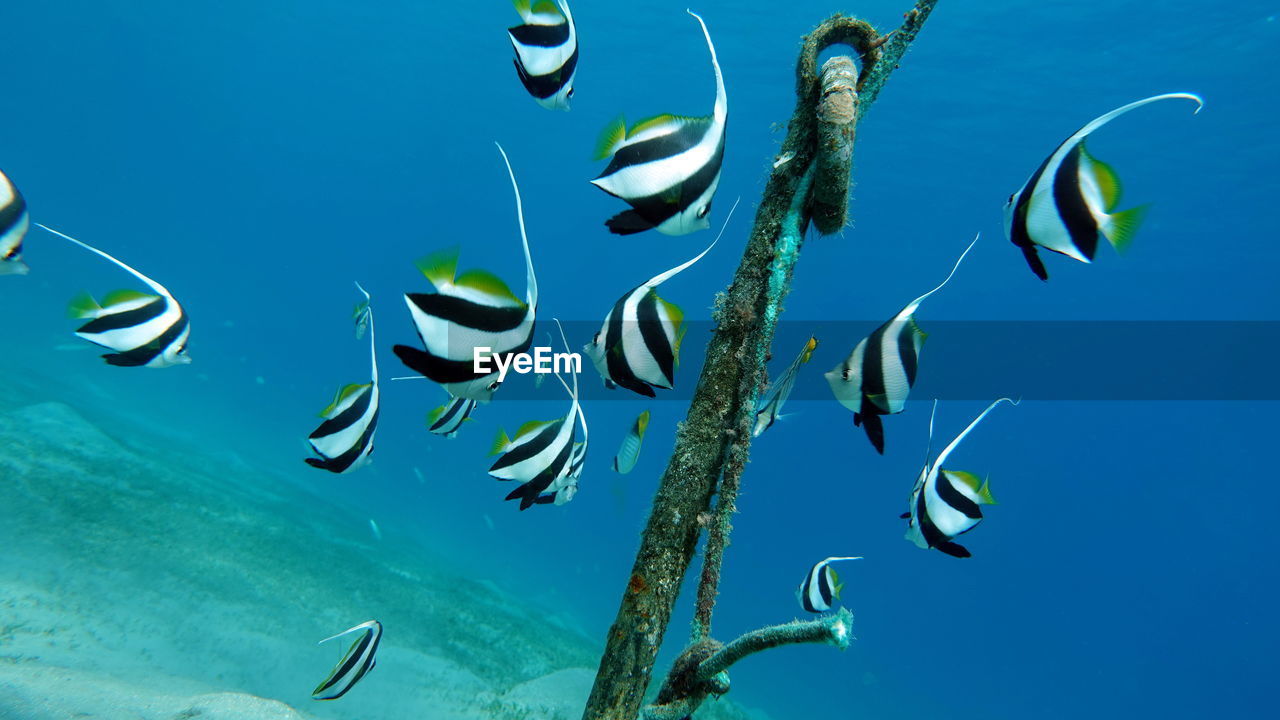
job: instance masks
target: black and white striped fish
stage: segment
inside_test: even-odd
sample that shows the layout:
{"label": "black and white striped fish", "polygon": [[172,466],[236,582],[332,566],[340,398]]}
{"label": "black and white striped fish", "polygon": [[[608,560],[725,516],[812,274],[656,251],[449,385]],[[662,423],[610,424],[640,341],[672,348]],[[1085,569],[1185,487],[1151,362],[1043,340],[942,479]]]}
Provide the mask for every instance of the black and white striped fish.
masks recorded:
{"label": "black and white striped fish", "polygon": [[[971,473],[945,470],[942,466],[961,441],[1001,402],[1016,403],[1008,398],[1001,398],[991,404],[931,462],[927,458],[910,496],[909,511],[900,517],[910,520],[905,537],[922,549],[935,548],[948,555],[961,558],[970,557],[972,553],[952,540],[977,525],[983,516],[979,505],[995,503],[987,482],[981,481]],[[931,416],[930,435],[931,440],[933,420]]]}
{"label": "black and white striped fish", "polygon": [[508,33],[516,56],[513,61],[522,84],[539,105],[548,109],[569,110],[574,91],[573,85],[579,56],[576,28],[567,0],[558,0],[558,4],[549,0],[538,0],[531,5],[531,0],[514,0],[514,5],[525,24],[509,28]]}
{"label": "black and white striped fish", "polygon": [[627,202],[633,208],[613,216],[606,224],[613,233],[625,235],[653,229],[668,235],[681,235],[708,228],[711,204],[721,176],[727,116],[727,98],[714,46],[702,18],[689,11],[702,27],[711,55],[717,90],[712,116],[686,117],[664,114],[638,122],[628,130],[622,117],[605,129],[597,151],[597,160],[613,156],[603,173],[591,182],[604,191]]}
{"label": "black and white striped fish", "polygon": [[613,464],[614,471],[623,474],[629,473],[635,467],[650,418],[650,410],[644,410],[636,419],[632,427],[624,438],[619,450],[614,459]]}
{"label": "black and white striped fish", "polygon": [[517,215],[526,263],[527,289],[525,300],[518,299],[502,280],[483,270],[471,270],[456,276],[458,247],[447,249],[419,261],[418,267],[436,289],[435,293],[407,293],[405,300],[425,350],[396,344],[392,349],[407,367],[440,384],[453,396],[488,402],[501,383],[497,369],[483,374],[475,372],[474,353],[477,348],[489,348],[492,354],[506,357],[527,351],[532,343],[538,297],[538,290],[525,229],[519,189],[506,154],[499,144],[499,150],[507,167],[515,194]]}
{"label": "black and white striped fish", "polygon": [[[506,496],[506,500],[520,499],[521,511],[540,502],[539,496],[554,493],[569,484],[575,484],[585,459],[587,428],[578,397],[577,376],[575,372],[572,390],[560,379],[571,398],[571,408],[564,417],[550,421],[532,421],[521,426],[512,438],[500,430],[491,454],[500,455],[488,471],[490,475],[500,480],[520,482],[520,486]],[[577,429],[581,424],[584,440],[578,444]]]}
{"label": "black and white striped fish", "polygon": [[326,678],[311,692],[314,700],[333,700],[343,696],[376,666],[376,654],[379,647],[383,631],[381,623],[375,620],[371,620],[320,641],[319,645],[355,632],[363,633],[351,646]]}
{"label": "black and white striped fish", "polygon": [[854,413],[854,424],[863,426],[871,443],[880,454],[884,454],[884,433],[880,416],[901,413],[916,378],[920,351],[926,336],[916,323],[914,315],[922,302],[947,284],[977,240],[977,236],[956,262],[947,278],[938,286],[914,300],[887,322],[857,344],[848,358],[824,375],[838,401]]}
{"label": "black and white striped fish", "polygon": [[429,432],[451,438],[454,437],[464,422],[470,419],[470,415],[477,405],[477,400],[461,397],[452,397],[446,404],[436,408],[428,413],[426,418],[427,428]]}
{"label": "black and white striped fish", "polygon": [[611,389],[619,386],[648,397],[655,397],[654,388],[672,389],[680,342],[683,335],[683,314],[679,307],[657,296],[656,287],[691,266],[708,253],[720,239],[733,212],[732,208],[719,234],[711,244],[694,258],[651,279],[622,296],[609,311],[600,330],[583,349],[602,376],[605,386]]}
{"label": "black and white striped fish", "polygon": [[36,223],[41,228],[106,259],[138,278],[157,294],[151,294],[130,290],[119,290],[108,293],[100,304],[86,293],[73,299],[68,310],[73,318],[90,320],[75,332],[77,336],[115,352],[101,355],[108,364],[118,366],[165,367],[190,363],[191,359],[187,352],[190,324],[185,311],[168,290],[158,283],[110,255],[65,234]]}
{"label": "black and white striped fish", "polygon": [[1011,242],[1021,249],[1032,271],[1042,280],[1048,280],[1047,272],[1036,246],[1088,263],[1092,262],[1101,236],[1105,238],[1120,252],[1131,242],[1146,209],[1145,205],[1114,213],[1122,190],[1118,178],[1110,167],[1090,155],[1084,145],[1088,135],[1113,119],[1143,105],[1166,99],[1190,99],[1197,103],[1197,113],[1204,103],[1197,95],[1186,93],[1170,93],[1151,97],[1122,106],[1091,121],[1062,142],[1019,190],[1011,195],[1005,206],[1005,231]]}
{"label": "black and white striped fish", "polygon": [[758,437],[782,416],[781,411],[793,389],[800,366],[808,362],[817,346],[818,342],[815,337],[810,337],[800,353],[771,387],[766,395],[760,403],[755,415],[755,421],[753,429],[753,437]]}
{"label": "black and white striped fish", "polygon": [[4,173],[0,171],[0,275],[23,275],[29,273],[29,268],[22,260],[23,242],[31,223],[27,206],[23,196]]}
{"label": "black and white striped fish", "polygon": [[856,557],[829,557],[819,562],[812,567],[796,591],[797,598],[802,608],[810,613],[821,613],[830,610],[834,600],[838,598],[843,586],[834,570],[830,566],[830,562],[862,559],[861,555]]}
{"label": "black and white striped fish", "polygon": [[[373,449],[373,442],[380,411],[380,393],[372,312],[370,307],[367,317],[370,340],[371,382],[366,384],[350,384],[340,389],[334,400],[320,415],[327,419],[309,436],[308,442],[319,457],[304,458],[309,465],[340,474],[355,470],[366,464]],[[369,299],[368,293],[357,283],[356,287]]]}

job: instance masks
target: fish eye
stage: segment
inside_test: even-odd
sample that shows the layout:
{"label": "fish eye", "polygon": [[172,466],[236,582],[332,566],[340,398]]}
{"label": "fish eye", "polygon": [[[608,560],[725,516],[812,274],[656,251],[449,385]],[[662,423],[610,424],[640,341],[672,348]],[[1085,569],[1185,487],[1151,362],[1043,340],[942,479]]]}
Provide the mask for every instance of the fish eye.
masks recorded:
{"label": "fish eye", "polygon": [[842,378],[845,382],[849,380],[849,369],[845,367],[842,371]]}
{"label": "fish eye", "polygon": [[697,213],[697,218],[702,219],[706,217],[710,210],[710,202],[700,208]]}
{"label": "fish eye", "polygon": [[592,342],[594,344],[598,344],[600,336],[600,332],[598,331],[594,334]]}
{"label": "fish eye", "polygon": [[575,92],[573,88],[570,88],[566,94],[566,98],[571,98],[574,96],[574,92]]}

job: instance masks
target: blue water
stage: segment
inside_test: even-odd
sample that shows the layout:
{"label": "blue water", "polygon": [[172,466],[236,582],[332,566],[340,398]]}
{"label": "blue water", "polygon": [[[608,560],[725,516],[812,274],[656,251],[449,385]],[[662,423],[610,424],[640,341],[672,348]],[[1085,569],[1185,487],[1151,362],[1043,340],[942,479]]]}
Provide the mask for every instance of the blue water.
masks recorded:
{"label": "blue water", "polygon": [[[580,494],[568,506],[519,512],[485,471],[494,429],[561,415],[567,405],[555,382],[542,386],[543,401],[494,401],[453,441],[426,435],[421,416],[445,395],[427,382],[387,384],[373,467],[339,478],[304,467],[304,438],[337,385],[365,380],[368,356],[347,325],[356,279],[373,293],[383,376],[403,374],[390,344],[417,343],[399,295],[428,287],[411,262],[432,249],[462,243],[462,267],[488,267],[522,293],[524,274],[508,183],[493,140],[505,145],[522,187],[544,318],[598,322],[622,291],[702,250],[712,235],[611,237],[601,223],[623,205],[586,184],[603,166],[589,159],[597,131],[615,115],[706,114],[714,91],[703,42],[683,3],[573,3],[583,51],[572,113],[539,109],[517,84],[504,28],[517,20],[508,3],[312,2],[53,2],[10,5],[1,12],[7,105],[0,117],[0,164],[26,196],[34,218],[107,249],[168,285],[192,316],[191,367],[154,371],[106,367],[92,353],[55,350],[76,341],[62,309],[72,293],[128,285],[119,271],[61,241],[33,230],[26,255],[33,274],[0,282],[7,320],[0,377],[36,372],[74,377],[102,391],[82,403],[119,412],[121,429],[194,439],[295,477],[335,503],[350,507],[575,618],[589,637],[603,639],[624,587],[645,513],[701,362],[701,344],[687,343],[672,402],[619,394],[587,404],[593,442]],[[905,543],[900,514],[924,453],[929,397],[886,421],[889,455],[878,458],[834,401],[800,400],[752,449],[714,627],[721,638],[796,616],[793,589],[813,562],[829,555],[865,555],[841,569],[858,639],[848,652],[797,646],[752,657],[734,669],[732,698],[775,717],[1014,718],[1256,716],[1270,703],[1268,668],[1280,633],[1271,605],[1277,586],[1266,485],[1275,402],[1182,402],[1175,387],[1165,402],[1028,400],[996,411],[956,456],[963,468],[990,475],[1000,503],[965,541],[975,557],[961,561]],[[858,132],[852,230],[806,243],[783,319],[802,334],[805,322],[882,319],[937,282],[976,231],[984,235],[954,281],[921,311],[921,323],[947,320],[1278,320],[1274,209],[1280,6],[1259,2],[942,2]],[[836,9],[895,27],[907,2],[704,2],[700,4],[723,65],[731,115],[724,173],[712,219],[717,227],[734,196],[744,200],[719,247],[662,292],[701,321],[737,264],[752,215],[793,105],[793,69],[799,36]],[[1062,138],[1094,116],[1140,97],[1173,90],[1202,93],[1207,106],[1194,117],[1186,103],[1160,103],[1115,121],[1090,144],[1126,181],[1126,204],[1155,203],[1132,251],[1122,258],[1104,247],[1092,267],[1049,257],[1050,283],[1037,281],[1001,232],[1001,205]],[[643,407],[655,415],[637,471],[621,479],[608,469],[619,439]],[[822,374],[860,339],[829,336],[799,385],[824,398]],[[1130,369],[1158,361],[1139,347],[1097,347],[1088,353],[1097,366]],[[937,434],[949,439],[986,405],[975,398],[940,405]],[[658,667],[661,673],[684,639],[690,594],[685,594]],[[799,347],[778,347],[775,373]],[[1003,359],[1020,351],[1014,342],[988,351]]]}

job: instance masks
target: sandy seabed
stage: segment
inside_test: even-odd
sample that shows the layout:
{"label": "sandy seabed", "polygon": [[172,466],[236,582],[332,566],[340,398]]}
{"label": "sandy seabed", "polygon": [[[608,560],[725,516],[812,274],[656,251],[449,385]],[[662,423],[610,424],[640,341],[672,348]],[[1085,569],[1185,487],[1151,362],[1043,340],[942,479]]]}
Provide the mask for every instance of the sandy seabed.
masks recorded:
{"label": "sandy seabed", "polygon": [[[296,489],[269,482],[245,482],[254,470],[242,464],[154,449],[131,435],[128,448],[66,404],[42,401],[0,413],[0,720],[115,718],[130,720],[348,718],[367,720],[576,720],[580,715],[598,663],[598,645],[567,624],[552,621],[493,586],[449,571],[409,544],[380,543],[341,509],[295,495]],[[340,701],[316,702],[308,694],[342,652],[335,642],[317,649],[314,641],[374,616],[387,627],[376,669]],[[744,718],[748,715],[726,701],[709,705],[699,718]]]}

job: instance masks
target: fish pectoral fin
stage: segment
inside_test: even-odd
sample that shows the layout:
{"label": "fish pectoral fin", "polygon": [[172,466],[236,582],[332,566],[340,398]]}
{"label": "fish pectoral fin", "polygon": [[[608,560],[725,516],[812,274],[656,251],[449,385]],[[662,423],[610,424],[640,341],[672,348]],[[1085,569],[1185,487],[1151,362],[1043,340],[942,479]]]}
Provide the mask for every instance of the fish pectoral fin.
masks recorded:
{"label": "fish pectoral fin", "polygon": [[616,214],[604,223],[612,233],[620,235],[627,235],[639,233],[652,229],[656,226],[633,209]]}
{"label": "fish pectoral fin", "polygon": [[1085,165],[1093,177],[1100,191],[1107,212],[1113,210],[1119,202],[1122,190],[1120,180],[1112,167],[1093,156],[1088,151],[1083,140],[1079,146],[1080,152]]}
{"label": "fish pectoral fin", "polygon": [[899,519],[910,519],[911,514],[909,511],[901,514],[900,513]]}
{"label": "fish pectoral fin", "polygon": [[1101,231],[1117,252],[1122,253],[1127,251],[1137,230],[1150,206],[1145,204],[1109,216],[1107,221],[1101,226]]}

